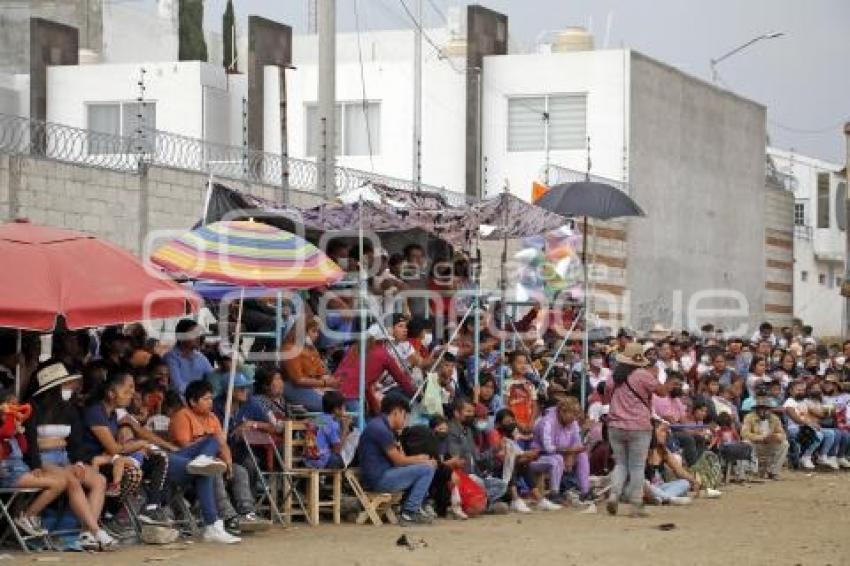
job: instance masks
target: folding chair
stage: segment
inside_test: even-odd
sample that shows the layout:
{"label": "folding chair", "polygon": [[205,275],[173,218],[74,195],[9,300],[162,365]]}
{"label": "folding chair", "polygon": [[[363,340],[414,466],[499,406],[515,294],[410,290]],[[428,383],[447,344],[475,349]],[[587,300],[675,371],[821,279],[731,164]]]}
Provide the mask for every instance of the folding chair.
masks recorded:
{"label": "folding chair", "polygon": [[352,468],[343,471],[348,484],[363,507],[363,511],[358,514],[356,524],[361,525],[370,520],[374,526],[381,526],[383,523],[382,516],[390,523],[394,525],[399,522],[393,509],[393,505],[398,505],[403,497],[403,493],[373,493],[365,491],[359,480],[359,470]]}
{"label": "folding chair", "polygon": [[[277,485],[278,481],[285,486],[292,480],[286,476],[283,466],[283,460],[277,448],[277,444],[270,434],[255,430],[245,430],[241,436],[245,447],[254,470],[262,486],[262,493],[255,502],[256,508],[264,508],[268,504],[270,515],[273,521],[283,524],[286,519],[280,511],[274,489]],[[265,458],[265,469],[260,464],[255,451],[261,452]],[[299,494],[295,492],[301,509],[306,513],[304,503]],[[279,472],[274,469],[276,464],[280,468]]]}
{"label": "folding chair", "polygon": [[25,553],[29,553],[27,542],[31,540],[41,540],[47,549],[52,549],[48,535],[42,535],[34,536],[21,533],[13,519],[13,506],[17,503],[23,504],[25,502],[18,499],[24,500],[29,499],[43,490],[36,488],[0,488],[0,511],[5,522],[5,526],[4,530],[0,536],[0,546],[10,537],[14,537],[21,549]]}

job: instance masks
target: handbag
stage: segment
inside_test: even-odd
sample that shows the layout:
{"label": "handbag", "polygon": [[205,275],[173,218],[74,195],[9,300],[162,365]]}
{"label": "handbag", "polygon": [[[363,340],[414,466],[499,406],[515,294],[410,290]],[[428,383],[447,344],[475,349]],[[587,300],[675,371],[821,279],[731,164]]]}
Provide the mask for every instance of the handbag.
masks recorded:
{"label": "handbag", "polygon": [[457,469],[453,471],[457,478],[457,488],[460,496],[462,508],[465,514],[471,517],[482,514],[487,509],[487,495],[485,489],[470,477],[465,471]]}

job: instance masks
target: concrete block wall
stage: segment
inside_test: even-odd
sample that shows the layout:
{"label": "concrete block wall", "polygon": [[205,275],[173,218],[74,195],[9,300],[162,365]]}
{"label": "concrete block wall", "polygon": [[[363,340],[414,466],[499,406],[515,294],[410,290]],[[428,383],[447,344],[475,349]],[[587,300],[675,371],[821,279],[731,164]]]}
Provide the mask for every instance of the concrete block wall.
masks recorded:
{"label": "concrete block wall", "polygon": [[765,319],[776,326],[790,325],[793,317],[794,249],[793,218],[794,194],[784,189],[768,186],[765,190],[765,238],[764,242],[765,254],[765,284],[764,307]]}

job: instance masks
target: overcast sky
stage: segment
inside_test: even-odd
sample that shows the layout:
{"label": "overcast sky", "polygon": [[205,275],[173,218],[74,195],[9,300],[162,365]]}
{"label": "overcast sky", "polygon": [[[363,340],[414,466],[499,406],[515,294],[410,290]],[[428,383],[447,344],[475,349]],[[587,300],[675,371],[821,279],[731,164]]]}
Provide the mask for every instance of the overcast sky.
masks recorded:
{"label": "overcast sky", "polygon": [[[709,61],[750,39],[772,30],[786,33],[784,37],[760,42],[717,66],[723,83],[731,90],[766,106],[772,144],[843,164],[845,147],[842,124],[850,119],[850,0],[482,0],[476,2],[508,15],[511,47],[531,47],[542,32],[571,25],[590,26],[598,47],[625,45],[699,77],[710,79]],[[233,0],[239,20],[252,13],[290,24],[297,32],[306,30],[308,0]],[[412,28],[398,0],[359,0],[361,29]],[[423,0],[426,26],[440,26],[449,7],[470,3],[453,0]],[[354,30],[353,0],[337,0],[339,30]],[[225,0],[206,0],[206,22],[213,29],[220,29]],[[416,0],[404,0],[411,9]]]}

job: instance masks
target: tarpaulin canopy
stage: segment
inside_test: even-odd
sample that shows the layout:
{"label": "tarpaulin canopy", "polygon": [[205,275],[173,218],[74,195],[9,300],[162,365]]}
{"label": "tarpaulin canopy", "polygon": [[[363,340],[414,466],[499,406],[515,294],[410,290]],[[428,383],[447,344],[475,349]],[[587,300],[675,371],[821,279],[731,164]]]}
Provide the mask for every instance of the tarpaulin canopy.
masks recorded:
{"label": "tarpaulin canopy", "polygon": [[49,331],[55,328],[58,316],[62,316],[68,330],[180,316],[199,307],[200,301],[194,294],[168,279],[148,270],[139,260],[119,247],[90,235],[68,230],[35,225],[27,222],[16,222],[0,226],[0,255],[6,268],[0,271],[0,327],[42,331]]}

